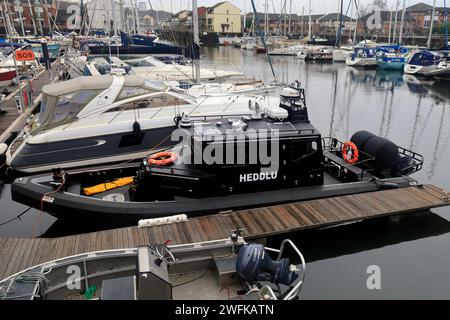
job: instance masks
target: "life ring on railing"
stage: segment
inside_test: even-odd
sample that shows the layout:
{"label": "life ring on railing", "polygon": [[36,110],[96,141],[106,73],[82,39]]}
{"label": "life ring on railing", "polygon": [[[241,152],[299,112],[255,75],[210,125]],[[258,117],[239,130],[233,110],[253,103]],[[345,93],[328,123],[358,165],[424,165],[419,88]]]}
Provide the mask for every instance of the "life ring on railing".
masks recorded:
{"label": "life ring on railing", "polygon": [[177,154],[172,152],[160,152],[149,156],[147,160],[148,164],[153,165],[167,166],[173,164],[177,159]]}
{"label": "life ring on railing", "polygon": [[[349,164],[355,164],[359,159],[359,151],[357,147],[353,142],[349,141],[348,141],[344,143],[342,150],[342,155],[344,160]],[[351,156],[349,155],[349,151],[351,151]]]}

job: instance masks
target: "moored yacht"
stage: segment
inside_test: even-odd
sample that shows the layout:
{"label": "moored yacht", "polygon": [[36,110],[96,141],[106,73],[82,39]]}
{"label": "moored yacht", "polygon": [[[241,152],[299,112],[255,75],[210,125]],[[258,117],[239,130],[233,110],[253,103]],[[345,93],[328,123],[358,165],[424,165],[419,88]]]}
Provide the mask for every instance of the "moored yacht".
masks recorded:
{"label": "moored yacht", "polygon": [[425,50],[420,50],[422,51],[417,51],[411,54],[407,64],[405,65],[404,70],[406,74],[423,76],[426,77],[450,77],[450,63],[446,59],[442,53]]}
{"label": "moored yacht", "polygon": [[176,125],[177,116],[183,113],[193,116],[215,115],[221,117],[232,115],[243,115],[251,113],[248,108],[249,102],[276,105],[276,98],[246,94],[210,97],[206,96],[196,97],[172,90],[162,83],[149,81],[137,76],[119,76],[108,75],[104,76],[82,77],[68,81],[45,86],[42,91],[43,96],[39,111],[32,119],[30,125],[22,131],[9,147],[7,153],[7,163],[13,170],[26,173],[47,171],[56,168],[71,168],[126,161],[143,158],[153,148],[158,149],[173,143],[169,138]]}
{"label": "moored yacht", "polygon": [[378,64],[376,56],[376,49],[367,47],[356,47],[350,57],[347,58],[346,63],[349,67],[350,66],[358,68],[373,69],[377,68]]}
{"label": "moored yacht", "polygon": [[[146,79],[162,81],[190,81],[194,78],[193,73],[193,69],[191,66],[175,65],[168,65],[153,57],[149,56],[145,58],[129,60],[125,61],[125,64],[131,67],[134,73]],[[200,71],[200,81],[205,82],[212,81],[225,80],[234,77],[242,77],[244,73],[237,71],[229,71],[213,69],[201,68]]]}

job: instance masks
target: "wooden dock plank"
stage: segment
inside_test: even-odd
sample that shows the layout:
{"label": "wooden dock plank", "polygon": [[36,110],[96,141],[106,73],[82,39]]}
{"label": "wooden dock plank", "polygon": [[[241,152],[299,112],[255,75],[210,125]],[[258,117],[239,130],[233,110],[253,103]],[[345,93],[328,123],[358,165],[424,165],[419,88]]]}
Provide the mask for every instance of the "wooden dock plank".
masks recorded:
{"label": "wooden dock plank", "polygon": [[378,217],[410,213],[450,205],[449,193],[437,187],[427,185],[359,194],[258,208],[189,219],[188,221],[175,224],[145,228],[132,227],[52,239],[0,239],[0,279],[37,264],[76,254],[104,250],[130,248],[146,244],[163,243],[170,238],[173,244],[181,244],[222,239],[228,236],[232,230],[245,229],[244,236],[250,239],[351,222]]}

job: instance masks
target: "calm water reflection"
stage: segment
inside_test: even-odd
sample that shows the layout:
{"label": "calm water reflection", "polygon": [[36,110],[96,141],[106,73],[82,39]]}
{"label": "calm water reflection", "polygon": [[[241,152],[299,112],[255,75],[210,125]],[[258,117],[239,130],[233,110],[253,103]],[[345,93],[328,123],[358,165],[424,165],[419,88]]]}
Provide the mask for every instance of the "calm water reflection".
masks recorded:
{"label": "calm water reflection", "polygon": [[[358,130],[369,130],[424,155],[425,159],[425,168],[414,177],[422,182],[435,184],[450,190],[450,82],[420,81],[413,77],[397,72],[355,70],[340,64],[321,64],[309,63],[289,57],[272,57],[278,81],[286,83],[299,80],[304,83],[311,120],[324,136],[335,136],[341,139],[347,139]],[[437,210],[431,215],[396,225],[390,224],[383,220],[318,231],[307,232],[295,238],[309,261],[307,275],[302,297],[307,299],[318,298],[394,299],[401,298],[450,298],[450,279],[448,272],[450,265],[450,208]],[[231,48],[204,49],[201,66],[243,71],[247,76],[270,81],[274,80],[265,56]],[[96,230],[99,226],[81,226],[65,225],[46,215],[41,215],[35,210],[31,210],[20,219],[0,227],[0,236],[30,236],[40,234],[53,225],[47,235],[52,236],[80,231]],[[9,186],[1,186],[0,222],[12,219],[27,208],[11,202]],[[367,275],[366,270],[369,265],[378,265],[381,269],[381,290],[369,291],[366,286]]]}

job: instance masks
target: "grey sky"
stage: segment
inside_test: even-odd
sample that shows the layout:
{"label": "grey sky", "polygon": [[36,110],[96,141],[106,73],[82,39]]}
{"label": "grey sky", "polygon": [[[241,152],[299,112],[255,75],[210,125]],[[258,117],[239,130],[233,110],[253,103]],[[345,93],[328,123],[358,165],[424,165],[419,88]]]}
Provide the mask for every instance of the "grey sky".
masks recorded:
{"label": "grey sky", "polygon": [[[170,11],[172,6],[173,11],[180,11],[180,8],[186,9],[190,9],[192,1],[190,0],[150,0],[154,8]],[[312,12],[317,14],[321,13],[338,12],[338,7],[340,0],[312,0]],[[293,13],[302,14],[302,8],[303,6],[306,14],[308,11],[309,0],[293,0]],[[251,0],[228,0],[246,12],[250,11],[251,5]],[[270,0],[269,1],[270,12],[273,12],[272,1],[273,1],[278,14],[281,10],[282,4],[286,0]],[[220,0],[198,0],[198,5],[210,6],[220,2]],[[415,0],[406,0],[406,6],[410,6],[417,3],[422,2],[427,3],[432,5],[433,0],[425,0],[421,1]],[[259,11],[263,9],[264,0],[255,0]],[[390,7],[395,9],[396,3],[397,0],[387,0]],[[372,0],[358,0],[362,6],[372,3]],[[344,0],[344,11],[346,11],[350,0]],[[437,0],[437,5],[444,7],[444,0]],[[404,0],[400,0],[400,4],[399,9],[401,9]],[[148,3],[148,1],[138,0],[140,2],[144,2]],[[290,0],[287,0],[288,8]]]}

